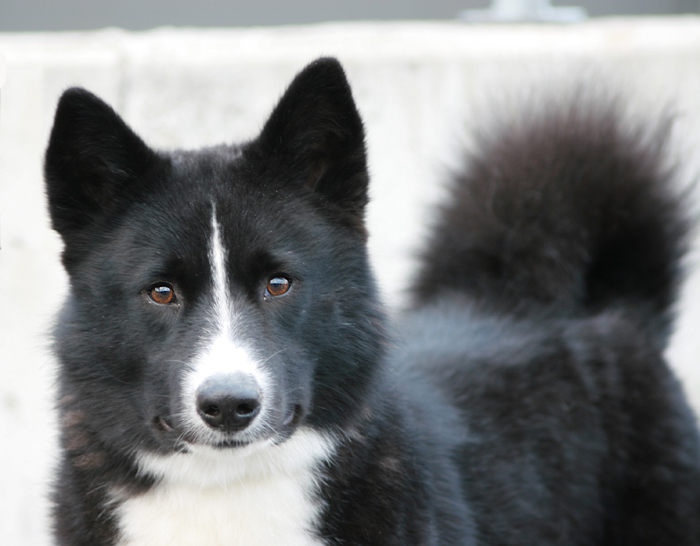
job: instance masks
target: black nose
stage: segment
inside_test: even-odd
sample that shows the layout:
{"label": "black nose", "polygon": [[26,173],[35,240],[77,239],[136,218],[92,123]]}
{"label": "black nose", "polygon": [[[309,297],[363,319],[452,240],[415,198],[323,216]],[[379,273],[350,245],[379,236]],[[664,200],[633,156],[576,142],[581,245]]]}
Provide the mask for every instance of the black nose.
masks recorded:
{"label": "black nose", "polygon": [[209,427],[227,432],[237,432],[247,428],[260,411],[261,403],[260,391],[257,383],[252,376],[245,374],[231,374],[233,375],[218,376],[208,379],[197,389],[196,400],[198,413]]}

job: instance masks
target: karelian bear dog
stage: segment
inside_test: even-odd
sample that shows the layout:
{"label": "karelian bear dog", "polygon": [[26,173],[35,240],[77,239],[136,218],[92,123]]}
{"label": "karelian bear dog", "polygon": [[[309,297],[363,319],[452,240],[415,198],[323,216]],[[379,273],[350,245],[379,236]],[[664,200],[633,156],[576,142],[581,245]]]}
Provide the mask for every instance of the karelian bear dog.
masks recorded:
{"label": "karelian bear dog", "polygon": [[156,151],[146,145],[107,104],[83,89],[69,89],[60,100],[44,163],[51,222],[64,241],[63,261],[71,287],[55,329],[63,455],[54,490],[56,543],[91,546],[610,545],[700,545],[700,444],[693,415],[663,357],[690,223],[664,158],[664,130],[642,130],[610,105],[576,100],[486,130],[452,182],[451,198],[441,209],[414,280],[407,312],[388,324],[368,261],[364,212],[369,196],[363,125],[341,66],[334,59],[320,59],[307,66],[291,83],[255,141],[191,151]]}

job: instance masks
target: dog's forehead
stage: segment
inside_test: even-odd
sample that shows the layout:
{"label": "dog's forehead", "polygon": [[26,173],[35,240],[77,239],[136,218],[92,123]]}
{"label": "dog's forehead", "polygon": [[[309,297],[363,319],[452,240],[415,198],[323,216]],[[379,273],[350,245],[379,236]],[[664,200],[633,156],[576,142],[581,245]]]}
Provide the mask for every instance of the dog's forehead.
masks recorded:
{"label": "dog's forehead", "polygon": [[[145,200],[134,207],[127,222],[134,223],[128,228],[134,238],[146,242],[147,246],[165,247],[171,252],[190,256],[194,253],[207,257],[212,241],[214,225],[217,225],[219,240],[232,252],[252,252],[262,246],[267,248],[286,247],[285,240],[308,230],[323,220],[322,216],[315,213],[307,200],[297,192],[285,188],[284,181],[272,179],[250,164],[237,148],[219,147],[195,152],[173,152],[169,158],[169,168],[164,171],[162,178]],[[298,214],[304,208],[308,214]],[[144,207],[148,210],[148,214],[143,214]]]}
{"label": "dog's forehead", "polygon": [[256,158],[251,159],[239,146],[219,146],[207,149],[188,152],[174,152],[170,158],[169,180],[164,180],[183,198],[189,200],[199,208],[209,210],[213,207],[219,211],[218,215],[222,220],[227,216],[234,218],[241,218],[263,216],[272,217],[279,209],[280,204],[299,198],[299,192],[285,191],[284,181],[276,179],[268,173],[263,160]]}

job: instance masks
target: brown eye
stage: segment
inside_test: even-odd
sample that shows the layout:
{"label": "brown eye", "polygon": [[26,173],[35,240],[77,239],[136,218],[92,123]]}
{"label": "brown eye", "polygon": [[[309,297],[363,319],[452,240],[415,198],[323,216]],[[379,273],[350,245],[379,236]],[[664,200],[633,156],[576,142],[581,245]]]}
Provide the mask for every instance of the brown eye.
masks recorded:
{"label": "brown eye", "polygon": [[175,296],[174,289],[170,285],[165,283],[161,283],[153,286],[150,290],[149,295],[152,300],[156,303],[161,304],[169,304],[175,302]]}
{"label": "brown eye", "polygon": [[283,295],[288,292],[291,286],[291,281],[285,277],[279,276],[275,276],[268,281],[266,291],[268,295],[275,297]]}

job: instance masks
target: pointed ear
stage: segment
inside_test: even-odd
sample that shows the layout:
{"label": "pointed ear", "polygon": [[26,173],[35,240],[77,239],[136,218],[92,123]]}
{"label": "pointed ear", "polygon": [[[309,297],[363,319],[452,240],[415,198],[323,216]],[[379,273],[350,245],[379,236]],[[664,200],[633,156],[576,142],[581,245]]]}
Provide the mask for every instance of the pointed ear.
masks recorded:
{"label": "pointed ear", "polygon": [[368,178],[363,125],[352,96],[351,90],[342,68],[337,60],[330,58],[321,58],[311,63],[299,73],[289,86],[264,127],[258,142],[265,157],[281,167],[287,172],[296,173],[296,180],[315,191],[325,199],[361,220],[367,200]]}
{"label": "pointed ear", "polygon": [[128,195],[129,186],[153,166],[158,159],[156,155],[125,123],[113,109],[100,99],[84,89],[73,88],[64,92],[59,101],[45,157],[44,170],[50,213],[54,229],[59,232],[67,243],[71,237],[99,217],[115,209],[123,198]]}

